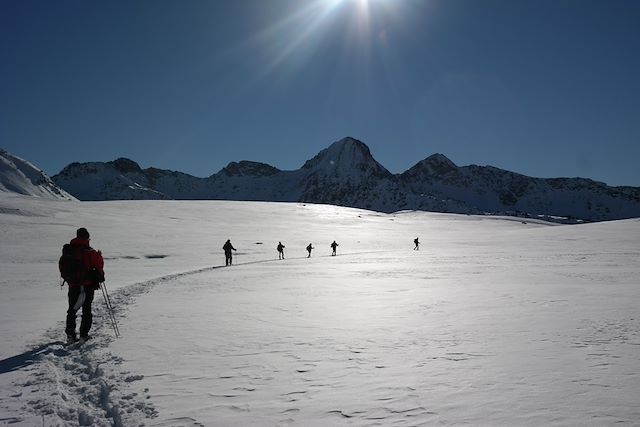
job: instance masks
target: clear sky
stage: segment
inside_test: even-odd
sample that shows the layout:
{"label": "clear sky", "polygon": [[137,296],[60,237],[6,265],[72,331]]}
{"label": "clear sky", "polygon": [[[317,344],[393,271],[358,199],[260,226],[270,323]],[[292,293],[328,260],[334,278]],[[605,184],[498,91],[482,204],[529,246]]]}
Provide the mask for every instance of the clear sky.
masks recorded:
{"label": "clear sky", "polygon": [[285,170],[296,169],[322,149],[347,135],[367,143],[376,159],[393,173],[402,172],[433,153],[443,153],[459,165],[490,165],[537,177],[582,176],[615,185],[640,185],[640,0],[203,0],[100,1],[0,0],[0,147],[33,162],[52,176],[72,161],[109,161],[121,156],[131,158],[144,167],[154,166],[206,177],[232,161],[251,160],[264,162]]}

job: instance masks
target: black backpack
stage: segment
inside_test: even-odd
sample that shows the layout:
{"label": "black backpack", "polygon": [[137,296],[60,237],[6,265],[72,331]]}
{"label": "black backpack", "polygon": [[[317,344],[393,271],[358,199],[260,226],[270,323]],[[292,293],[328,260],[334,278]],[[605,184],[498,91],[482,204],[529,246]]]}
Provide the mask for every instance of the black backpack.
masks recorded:
{"label": "black backpack", "polygon": [[65,244],[62,249],[62,254],[59,260],[59,268],[61,276],[65,282],[73,284],[81,284],[85,279],[86,273],[82,257],[83,248],[74,247],[70,244]]}

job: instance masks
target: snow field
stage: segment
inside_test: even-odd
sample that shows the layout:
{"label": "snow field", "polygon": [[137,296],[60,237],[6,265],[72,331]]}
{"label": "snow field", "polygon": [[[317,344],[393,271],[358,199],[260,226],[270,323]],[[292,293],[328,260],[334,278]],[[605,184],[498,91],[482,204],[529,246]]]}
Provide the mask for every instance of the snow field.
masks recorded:
{"label": "snow field", "polygon": [[[159,408],[161,418],[180,419],[194,418],[205,425],[339,425],[404,424],[557,425],[634,423],[639,414],[635,402],[640,322],[634,317],[633,286],[622,286],[618,289],[626,294],[603,302],[599,283],[579,279],[561,286],[549,278],[574,275],[576,259],[559,256],[553,265],[548,252],[531,268],[532,257],[526,257],[527,277],[523,280],[521,255],[491,254],[474,248],[475,257],[438,257],[433,251],[370,253],[249,265],[208,272],[198,277],[183,278],[146,296],[140,311],[133,310],[127,319],[138,328],[118,343],[120,353],[128,360],[129,341],[141,343],[149,354],[162,353],[162,357],[132,363]],[[156,321],[169,329],[155,330]],[[168,382],[173,392],[165,394]]]}
{"label": "snow field", "polygon": [[[640,366],[640,322],[637,315],[640,236],[638,220],[571,226],[554,226],[511,219],[407,212],[391,215],[330,206],[231,202],[141,202],[63,203],[11,197],[2,199],[0,221],[4,242],[0,253],[1,279],[0,423],[15,425],[183,426],[208,425],[586,425],[637,424],[640,414],[637,398]],[[66,294],[50,285],[61,246],[81,224],[90,230],[95,247],[103,249],[109,288],[123,338],[114,339],[100,296],[96,294],[93,340],[80,349],[61,346]],[[233,268],[218,268],[225,262],[220,248],[228,237],[238,250]],[[275,245],[282,240],[287,258],[278,262]],[[329,257],[331,240],[339,242],[338,257]],[[304,248],[311,241],[316,248],[308,260]],[[421,237],[421,251],[412,251],[414,237]]]}

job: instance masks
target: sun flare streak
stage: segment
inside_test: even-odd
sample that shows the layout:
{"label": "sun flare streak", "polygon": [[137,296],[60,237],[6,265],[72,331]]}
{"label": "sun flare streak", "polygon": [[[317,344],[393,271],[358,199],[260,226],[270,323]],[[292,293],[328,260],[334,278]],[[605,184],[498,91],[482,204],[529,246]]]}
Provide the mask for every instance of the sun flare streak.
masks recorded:
{"label": "sun flare streak", "polygon": [[[285,9],[280,10],[280,17],[253,36],[250,42],[261,61],[258,74],[260,80],[277,74],[282,80],[313,62],[316,54],[332,44],[342,46],[342,56],[336,58],[336,64],[352,63],[349,67],[368,68],[374,49],[388,50],[388,36],[392,27],[402,28],[399,18],[405,8],[402,3],[391,0],[308,0],[292,3]],[[380,51],[378,55],[387,55]]]}
{"label": "sun flare streak", "polygon": [[267,73],[271,72],[298,51],[302,51],[306,44],[310,44],[312,38],[321,32],[321,28],[339,5],[342,0],[316,0],[301,8],[293,11],[259,33],[255,38],[260,44],[267,46],[267,52],[269,56],[269,62],[263,71]]}

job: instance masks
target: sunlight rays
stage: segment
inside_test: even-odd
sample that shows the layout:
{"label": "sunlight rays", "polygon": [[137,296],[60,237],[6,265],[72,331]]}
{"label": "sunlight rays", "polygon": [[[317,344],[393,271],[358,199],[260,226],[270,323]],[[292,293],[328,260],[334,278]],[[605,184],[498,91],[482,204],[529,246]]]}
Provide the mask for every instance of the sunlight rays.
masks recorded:
{"label": "sunlight rays", "polygon": [[334,13],[336,8],[340,6],[341,0],[315,0],[300,8],[290,11],[278,21],[271,24],[253,37],[253,42],[261,48],[261,55],[267,57],[261,74],[266,75],[271,73],[285,62],[292,59],[297,54],[307,55],[317,44],[330,16]]}
{"label": "sunlight rays", "polygon": [[[410,0],[405,1],[389,0],[302,0],[274,2],[254,11],[257,17],[253,35],[234,46],[229,46],[228,53],[242,59],[246,66],[247,73],[242,86],[236,89],[236,93],[255,94],[262,96],[266,93],[278,94],[294,86],[304,94],[312,92],[311,81],[315,85],[322,85],[322,94],[314,100],[326,115],[333,117],[345,102],[354,103],[354,112],[366,105],[379,105],[382,94],[389,90],[395,94],[401,93],[401,79],[409,73],[406,67],[407,59],[399,48],[399,43],[410,39],[424,8],[424,3]],[[295,102],[284,98],[282,102]],[[310,100],[300,101],[309,105]]]}
{"label": "sunlight rays", "polygon": [[[288,62],[300,64],[312,57],[325,43],[329,43],[337,37],[342,38],[341,44],[356,52],[362,49],[368,50],[377,38],[385,43],[388,33],[387,20],[392,23],[397,21],[396,13],[400,6],[395,0],[312,0],[285,12],[278,21],[271,23],[253,37],[254,43],[261,47],[260,54],[264,59],[264,65],[261,71],[263,75],[270,74]],[[375,28],[377,23],[381,28]]]}

